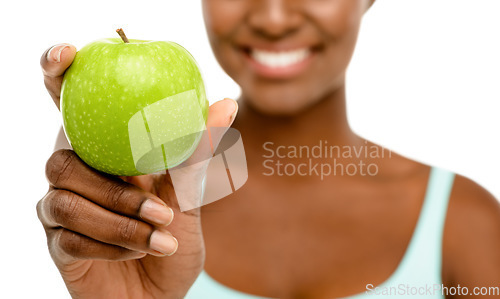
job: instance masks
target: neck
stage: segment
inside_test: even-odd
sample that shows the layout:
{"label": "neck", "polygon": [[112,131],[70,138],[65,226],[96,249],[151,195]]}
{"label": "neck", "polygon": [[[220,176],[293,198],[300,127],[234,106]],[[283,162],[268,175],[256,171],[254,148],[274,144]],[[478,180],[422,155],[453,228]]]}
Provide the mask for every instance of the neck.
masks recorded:
{"label": "neck", "polygon": [[345,97],[345,88],[342,86],[315,104],[296,114],[288,116],[281,116],[267,115],[259,112],[246,102],[243,95],[239,101],[240,109],[234,126],[241,131],[245,141],[255,145],[255,143],[273,142],[278,145],[314,145],[321,141],[327,140],[329,144],[344,145],[351,145],[358,144],[362,140],[351,129],[347,121]]}

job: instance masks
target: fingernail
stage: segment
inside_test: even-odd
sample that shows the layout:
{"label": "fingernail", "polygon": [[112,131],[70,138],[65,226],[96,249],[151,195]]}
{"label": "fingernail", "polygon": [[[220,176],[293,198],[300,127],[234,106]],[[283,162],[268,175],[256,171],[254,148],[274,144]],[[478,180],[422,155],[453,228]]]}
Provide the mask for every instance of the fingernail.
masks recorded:
{"label": "fingernail", "polygon": [[235,106],[235,109],[233,114],[231,115],[230,122],[232,124],[237,114],[239,106],[238,105],[237,101],[233,100],[232,100]]}
{"label": "fingernail", "polygon": [[169,256],[173,255],[176,251],[178,247],[178,243],[177,239],[170,234],[159,230],[155,230],[151,235],[150,244],[150,248],[163,254]]}
{"label": "fingernail", "polygon": [[159,202],[155,199],[147,199],[142,205],[140,209],[140,217],[147,221],[151,221],[160,225],[168,225],[173,221],[174,213],[172,209],[164,204]]}
{"label": "fingernail", "polygon": [[59,44],[55,45],[48,51],[47,56],[47,61],[52,62],[59,63],[61,60],[61,56],[62,52],[64,49],[69,47],[71,45],[65,44]]}

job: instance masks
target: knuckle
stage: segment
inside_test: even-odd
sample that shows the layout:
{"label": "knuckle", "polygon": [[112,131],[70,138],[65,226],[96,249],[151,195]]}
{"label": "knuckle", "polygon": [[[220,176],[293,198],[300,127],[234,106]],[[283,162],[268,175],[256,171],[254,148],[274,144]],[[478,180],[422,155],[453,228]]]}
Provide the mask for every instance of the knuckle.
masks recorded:
{"label": "knuckle", "polygon": [[69,223],[71,220],[75,219],[80,212],[81,208],[81,201],[78,196],[74,193],[67,191],[62,190],[58,190],[52,197],[52,199],[49,204],[49,213],[53,221],[59,225],[62,226]]}
{"label": "knuckle", "polygon": [[83,238],[77,234],[71,231],[63,230],[59,238],[59,248],[65,253],[70,256],[75,257],[80,256],[82,252],[86,252],[85,243]]}
{"label": "knuckle", "polygon": [[138,223],[136,220],[126,217],[120,217],[120,219],[117,226],[119,242],[123,244],[128,245],[132,244],[138,228]]}
{"label": "knuckle", "polygon": [[36,206],[36,210],[37,216],[40,221],[42,221],[42,206],[47,195],[46,196],[37,202]]}
{"label": "knuckle", "polygon": [[110,183],[106,182],[103,188],[102,193],[107,203],[108,209],[115,211],[121,210],[121,206],[123,202],[125,202],[132,196],[131,192],[127,186],[123,184],[117,183]]}
{"label": "knuckle", "polygon": [[59,150],[54,152],[47,162],[46,165],[46,176],[48,180],[52,185],[57,186],[63,186],[68,180],[71,176],[75,168],[76,164],[78,160],[76,155],[73,151],[69,150]]}

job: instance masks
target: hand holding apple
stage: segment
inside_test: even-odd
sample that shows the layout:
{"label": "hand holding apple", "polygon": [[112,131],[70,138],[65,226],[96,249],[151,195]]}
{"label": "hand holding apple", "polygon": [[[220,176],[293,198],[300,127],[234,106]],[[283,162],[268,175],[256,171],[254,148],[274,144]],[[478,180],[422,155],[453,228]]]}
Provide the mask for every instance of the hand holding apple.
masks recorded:
{"label": "hand holding apple", "polygon": [[78,52],[72,64],[63,77],[61,95],[61,108],[66,135],[73,148],[80,158],[95,169],[112,174],[128,176],[157,172],[178,165],[188,158],[195,150],[206,124],[208,106],[203,81],[197,65],[192,56],[181,46],[172,42],[156,41],[128,40],[120,30],[122,37],[99,40],[85,46]]}
{"label": "hand holding apple", "polygon": [[[182,298],[190,287],[203,267],[204,249],[199,212],[195,210],[185,213],[180,212],[168,174],[125,177],[125,182],[117,177],[106,175],[86,165],[71,151],[57,151],[47,162],[47,177],[50,183],[50,189],[37,206],[38,215],[47,236],[49,251],[71,294],[80,298],[119,297],[125,294],[149,294],[156,298]],[[54,46],[42,55],[41,62],[46,87],[58,108],[62,75],[74,59],[76,48],[66,44]],[[207,127],[229,127],[234,119],[237,109],[236,102],[232,100],[222,100],[211,105],[208,112]],[[168,231],[178,240],[179,246],[176,254],[168,257],[155,257],[163,254],[159,250],[171,250],[176,248],[167,248],[166,234],[154,233]],[[160,212],[166,210],[164,204],[157,210],[150,200],[163,202],[175,212],[174,222],[165,227],[172,214]],[[200,185],[199,180],[188,179],[202,177],[194,173],[186,173],[186,183],[192,186]],[[161,288],[150,287],[161,284]],[[211,139],[215,145],[219,141]],[[199,146],[194,154],[198,154]]]}

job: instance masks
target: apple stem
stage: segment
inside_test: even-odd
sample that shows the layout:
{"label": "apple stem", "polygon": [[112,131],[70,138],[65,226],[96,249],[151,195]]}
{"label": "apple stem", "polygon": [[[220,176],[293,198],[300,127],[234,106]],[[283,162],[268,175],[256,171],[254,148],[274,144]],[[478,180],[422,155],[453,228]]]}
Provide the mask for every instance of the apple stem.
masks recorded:
{"label": "apple stem", "polygon": [[117,29],[116,31],[122,39],[124,42],[125,43],[129,43],[129,41],[124,32],[122,28]]}

